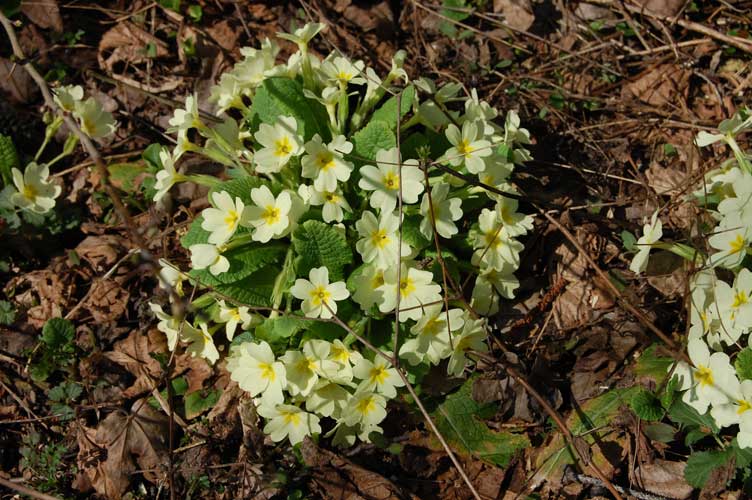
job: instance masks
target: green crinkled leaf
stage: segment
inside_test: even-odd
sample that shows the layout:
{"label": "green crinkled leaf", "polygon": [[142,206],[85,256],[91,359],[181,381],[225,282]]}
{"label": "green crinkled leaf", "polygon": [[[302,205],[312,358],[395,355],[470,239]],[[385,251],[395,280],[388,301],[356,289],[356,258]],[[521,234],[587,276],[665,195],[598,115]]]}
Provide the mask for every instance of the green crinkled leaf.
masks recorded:
{"label": "green crinkled leaf", "polygon": [[[608,432],[607,424],[616,416],[622,406],[632,399],[638,388],[634,387],[622,389],[613,389],[582,404],[577,411],[573,411],[567,419],[566,423],[575,438],[579,436],[587,443],[591,444],[597,439],[601,439],[604,433]],[[535,482],[545,479],[556,482],[560,480],[566,465],[575,463],[575,458],[561,433],[557,432],[554,437],[539,455],[536,461],[536,465],[539,469],[533,481]],[[599,430],[601,427],[605,427],[603,431]]]}
{"label": "green crinkled leaf", "polygon": [[383,121],[371,120],[364,128],[354,134],[352,140],[354,147],[353,154],[358,157],[354,159],[360,162],[367,160],[375,161],[377,151],[384,149],[389,149],[396,146],[396,137],[390,126]]}
{"label": "green crinkled leaf", "polygon": [[752,379],[752,348],[747,347],[738,353],[734,363],[737,373],[740,379],[744,380],[748,379]]}
{"label": "green crinkled leaf", "polygon": [[282,316],[284,317],[268,318],[260,325],[255,329],[255,335],[257,339],[264,340],[272,344],[284,339],[290,338],[298,332],[305,328],[310,322],[305,320],[293,318],[288,316]]}
{"label": "green crinkled leaf", "polygon": [[433,242],[425,237],[420,231],[420,224],[423,216],[417,215],[409,215],[404,217],[402,227],[402,235],[403,241],[410,245],[412,249],[419,251],[433,244]]}
{"label": "green crinkled leaf", "polygon": [[189,274],[198,280],[202,285],[211,286],[236,282],[246,277],[264,266],[278,262],[286,252],[286,245],[281,243],[268,243],[264,244],[250,243],[239,247],[225,251],[223,255],[228,259],[230,266],[226,272],[216,276],[212,275],[208,269],[192,270]]}
{"label": "green crinkled leaf", "polygon": [[292,240],[297,256],[295,261],[296,275],[300,277],[308,277],[309,272],[312,268],[324,266],[328,269],[330,282],[343,280],[343,268],[353,262],[353,255],[344,234],[335,228],[325,223],[314,220],[308,220],[298,227],[292,235]]}
{"label": "green crinkled leaf", "polygon": [[188,231],[180,240],[181,244],[185,249],[189,249],[193,245],[207,243],[210,233],[204,230],[201,226],[203,222],[203,216],[199,215],[193,221],[190,225]]}
{"label": "green crinkled leaf", "polygon": [[0,178],[5,185],[12,185],[12,168],[19,168],[19,158],[15,147],[11,138],[4,135],[0,135]]}
{"label": "green crinkled leaf", "polygon": [[516,434],[509,432],[501,432],[490,429],[480,418],[489,405],[479,405],[472,397],[472,391],[473,379],[469,379],[462,385],[458,391],[448,396],[442,404],[432,414],[435,423],[441,433],[453,449],[462,454],[471,455],[504,468],[518,451],[530,445],[528,438],[523,434]]}
{"label": "green crinkled leaf", "polygon": [[308,142],[317,132],[326,143],[332,139],[328,126],[329,120],[325,108],[319,102],[305,97],[302,84],[298,81],[282,77],[266,78],[257,90],[253,100],[250,119],[252,130],[257,130],[260,123],[274,124],[279,116],[291,116],[296,119],[298,128],[297,132]]}
{"label": "green crinkled leaf", "polygon": [[213,290],[224,296],[229,297],[241,305],[261,307],[270,307],[275,278],[279,270],[279,266],[272,265],[266,266],[238,281],[232,283],[213,286]]}
{"label": "green crinkled leaf", "polygon": [[634,370],[637,375],[649,377],[659,383],[667,377],[673,362],[671,358],[659,355],[658,352],[659,344],[653,344],[646,349],[639,357],[635,365]]}
{"label": "green crinkled leaf", "polygon": [[[392,96],[380,107],[372,115],[371,121],[383,121],[389,126],[391,130],[396,130],[397,120],[397,96]],[[400,118],[410,111],[416,94],[414,86],[410,85],[401,91],[400,114]]]}
{"label": "green crinkled leaf", "polygon": [[674,402],[668,411],[668,415],[671,420],[686,427],[695,427],[706,428],[711,432],[716,434],[719,430],[712,416],[707,412],[702,416],[693,408],[679,399]]}
{"label": "green crinkled leaf", "polygon": [[10,302],[4,300],[0,300],[0,325],[10,325],[15,322],[16,314],[16,310]]}
{"label": "green crinkled leaf", "polygon": [[41,339],[48,349],[68,351],[69,349],[72,353],[73,346],[72,345],[75,334],[75,329],[73,324],[68,320],[61,318],[52,318],[44,324]]}
{"label": "green crinkled leaf", "polygon": [[251,189],[259,187],[262,183],[260,178],[246,175],[246,176],[241,177],[220,183],[211,189],[209,195],[210,200],[214,192],[227,192],[234,200],[236,197],[241,199],[247,206],[253,204],[251,197]]}
{"label": "green crinkled leaf", "polygon": [[684,476],[687,482],[692,486],[696,488],[702,488],[715,470],[725,466],[733,456],[727,449],[723,451],[710,451],[696,452],[691,455],[688,460],[684,472]]}
{"label": "green crinkled leaf", "polygon": [[195,391],[184,396],[184,406],[186,419],[192,419],[213,407],[217,402],[221,394],[221,391],[214,389],[205,391],[201,390]]}
{"label": "green crinkled leaf", "polygon": [[160,170],[164,168],[159,153],[162,151],[163,147],[162,145],[155,143],[149,145],[143,152],[141,156],[142,158],[147,164],[149,166],[156,170]]}
{"label": "green crinkled leaf", "polygon": [[639,389],[630,401],[630,406],[636,415],[640,418],[647,421],[656,421],[661,420],[665,412],[661,404],[661,401],[652,393],[644,389]]}

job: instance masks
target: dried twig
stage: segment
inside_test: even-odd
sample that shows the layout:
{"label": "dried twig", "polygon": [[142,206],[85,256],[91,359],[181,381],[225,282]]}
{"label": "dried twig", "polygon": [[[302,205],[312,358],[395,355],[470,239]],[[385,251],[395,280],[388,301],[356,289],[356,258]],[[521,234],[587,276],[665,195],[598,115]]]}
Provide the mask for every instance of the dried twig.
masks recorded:
{"label": "dried twig", "polygon": [[59,500],[58,498],[38,491],[20,484],[16,483],[5,478],[0,475],[0,485],[24,495],[41,500]]}

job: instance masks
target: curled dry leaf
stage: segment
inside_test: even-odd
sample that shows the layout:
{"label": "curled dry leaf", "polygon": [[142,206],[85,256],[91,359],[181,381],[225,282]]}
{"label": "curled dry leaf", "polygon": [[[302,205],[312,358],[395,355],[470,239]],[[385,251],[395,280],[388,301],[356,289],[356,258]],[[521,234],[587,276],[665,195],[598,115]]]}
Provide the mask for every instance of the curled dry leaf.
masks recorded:
{"label": "curled dry leaf", "polygon": [[107,279],[95,278],[83,306],[92,316],[97,323],[103,323],[117,320],[125,312],[130,295],[129,291],[125,289],[116,281],[112,279]]}
{"label": "curled dry leaf", "polygon": [[120,62],[132,64],[139,64],[146,61],[149,49],[156,52],[155,57],[163,57],[169,54],[167,44],[150,33],[127,21],[117,24],[103,35],[98,48],[98,60],[101,68],[112,72],[115,65]]}
{"label": "curled dry leaf", "polygon": [[665,106],[676,106],[679,101],[685,102],[690,87],[689,82],[691,71],[675,64],[662,64],[644,73],[639,79],[624,86],[622,92],[622,97],[627,98],[632,96],[649,105],[660,107]]}
{"label": "curled dry leaf", "polygon": [[641,488],[651,493],[678,500],[683,500],[691,497],[693,491],[693,487],[687,483],[684,477],[684,470],[687,463],[670,461],[658,459],[653,463],[648,463],[638,466],[636,470],[636,478]]}
{"label": "curled dry leaf", "polygon": [[24,0],[21,5],[21,12],[25,15],[35,24],[41,28],[46,29],[51,29],[56,32],[63,32],[63,24],[57,0]]}
{"label": "curled dry leaf", "polygon": [[42,328],[45,322],[51,318],[63,316],[63,311],[67,306],[69,297],[73,294],[75,287],[64,280],[65,275],[59,274],[49,269],[45,269],[28,273],[11,279],[5,290],[15,290],[16,294],[15,300],[22,307],[26,307],[27,323],[34,328]]}
{"label": "curled dry leaf", "polygon": [[137,378],[124,393],[124,397],[130,397],[154,389],[154,379],[159,379],[162,375],[162,369],[159,363],[151,354],[167,352],[164,340],[164,335],[155,328],[145,334],[137,330],[132,331],[127,338],[116,343],[113,350],[103,354],[106,358],[120,365]]}
{"label": "curled dry leaf", "polygon": [[535,18],[530,0],[494,0],[493,5],[494,12],[501,13],[504,17],[505,24],[512,28],[523,31],[527,30],[533,25]]}
{"label": "curled dry leaf", "polygon": [[381,475],[363,468],[336,454],[317,446],[310,438],[306,438],[301,446],[301,451],[305,464],[311,468],[311,485],[314,491],[318,491],[323,498],[361,498],[378,499],[401,498],[418,499],[413,495],[404,491],[389,480]]}
{"label": "curled dry leaf", "polygon": [[76,247],[75,252],[82,259],[89,263],[93,270],[97,272],[105,272],[109,270],[112,265],[116,263],[120,256],[125,251],[126,245],[126,240],[120,236],[114,235],[103,235],[99,236],[88,236]]}
{"label": "curled dry leaf", "polygon": [[0,89],[14,101],[20,103],[26,103],[30,102],[37,92],[38,89],[33,81],[26,71],[23,71],[21,67],[5,58],[0,58]]}
{"label": "curled dry leaf", "polygon": [[143,477],[150,482],[157,482],[162,476],[162,469],[166,467],[168,461],[166,444],[168,433],[168,424],[167,417],[154,410],[143,400],[137,400],[129,413],[118,411],[110,414],[100,423],[96,430],[86,428],[78,434],[79,453],[78,457],[79,467],[85,477],[77,480],[77,486],[83,491],[89,485],[100,495],[109,499],[119,499],[128,489],[132,476],[136,470],[142,471]]}

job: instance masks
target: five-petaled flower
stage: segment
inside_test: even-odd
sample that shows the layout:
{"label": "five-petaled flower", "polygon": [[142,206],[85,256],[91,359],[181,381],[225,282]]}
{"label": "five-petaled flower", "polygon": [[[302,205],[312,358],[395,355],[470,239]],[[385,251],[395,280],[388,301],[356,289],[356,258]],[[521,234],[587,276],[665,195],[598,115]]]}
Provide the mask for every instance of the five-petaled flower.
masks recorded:
{"label": "five-petaled flower", "polygon": [[309,280],[303,279],[297,279],[290,290],[293,296],[303,301],[301,307],[304,314],[311,317],[320,317],[324,319],[330,319],[337,311],[337,306],[336,302],[344,300],[350,295],[343,281],[329,283],[329,270],[324,266],[316,268],[312,268],[309,273]]}

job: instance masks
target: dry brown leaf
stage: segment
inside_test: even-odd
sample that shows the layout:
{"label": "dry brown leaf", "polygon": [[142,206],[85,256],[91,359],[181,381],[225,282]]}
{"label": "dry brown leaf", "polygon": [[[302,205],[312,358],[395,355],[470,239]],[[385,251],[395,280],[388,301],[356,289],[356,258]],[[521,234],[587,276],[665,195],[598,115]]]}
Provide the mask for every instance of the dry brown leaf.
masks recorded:
{"label": "dry brown leaf", "polygon": [[138,64],[146,61],[149,47],[154,47],[156,57],[166,57],[169,53],[167,44],[150,33],[127,21],[117,24],[103,35],[98,48],[98,60],[101,68],[113,72],[113,67],[120,62],[131,64]]}
{"label": "dry brown leaf", "polygon": [[669,17],[677,14],[686,3],[686,0],[634,0],[635,3],[656,14]]}
{"label": "dry brown leaf", "polygon": [[56,32],[63,32],[63,24],[58,5],[57,0],[23,0],[21,6],[21,12],[29,18],[34,23],[38,26],[44,29],[51,29]]}
{"label": "dry brown leaf", "polygon": [[418,499],[415,496],[403,490],[386,478],[376,473],[363,468],[336,454],[317,446],[310,438],[306,438],[301,447],[301,452],[306,465],[311,468],[312,478],[312,487],[325,498],[357,499],[364,498],[375,500],[397,498],[405,498]]}
{"label": "dry brown leaf", "polygon": [[232,51],[237,46],[237,42],[241,32],[240,28],[227,19],[216,23],[206,30],[211,37],[219,46],[228,51]]}
{"label": "dry brown leaf", "polygon": [[154,380],[162,376],[162,368],[159,363],[151,354],[166,352],[166,346],[164,342],[164,335],[156,329],[151,329],[147,335],[135,329],[126,339],[116,343],[113,350],[104,354],[105,357],[122,366],[137,378],[124,393],[124,397],[131,397],[142,392],[153,390]]}
{"label": "dry brown leaf", "polygon": [[121,317],[126,310],[130,294],[127,290],[122,287],[118,282],[112,279],[95,278],[91,285],[91,288],[82,307],[89,311],[96,322],[103,323],[114,321]]}
{"label": "dry brown leaf", "polygon": [[42,328],[45,322],[51,318],[63,316],[63,311],[68,303],[68,298],[74,293],[74,286],[63,281],[63,276],[49,269],[45,269],[24,274],[10,280],[6,289],[15,289],[17,295],[15,299],[18,304],[27,308],[27,323],[34,328]]}
{"label": "dry brown leaf", "polygon": [[493,5],[493,12],[500,13],[504,16],[505,24],[517,30],[526,31],[533,25],[535,19],[530,0],[494,0]]}
{"label": "dry brown leaf", "polygon": [[[97,493],[109,499],[119,499],[127,491],[132,475],[136,470],[140,470],[147,481],[156,482],[162,477],[161,469],[167,466],[166,442],[168,436],[167,417],[151,408],[144,400],[139,400],[134,403],[130,413],[119,411],[110,414],[100,423],[92,437],[92,432],[87,433],[83,440],[91,439],[94,443],[87,445],[90,453],[94,446],[106,451],[106,460],[101,456],[92,458],[82,464],[81,452],[79,452],[79,466],[84,472]],[[79,447],[83,438],[79,435]]]}
{"label": "dry brown leaf", "polygon": [[684,477],[684,470],[687,463],[670,461],[658,459],[653,463],[640,465],[636,470],[636,478],[639,483],[641,488],[651,493],[678,500],[683,500],[691,497],[694,488],[688,484]]}
{"label": "dry brown leaf", "polygon": [[116,263],[120,256],[125,251],[126,245],[126,240],[120,236],[114,235],[102,235],[100,236],[88,236],[76,247],[75,252],[82,259],[89,263],[93,270],[97,272],[106,272],[112,265]]}
{"label": "dry brown leaf", "polygon": [[649,105],[658,106],[671,105],[676,106],[679,99],[685,101],[690,87],[688,82],[692,71],[675,64],[664,64],[656,67],[642,75],[639,79],[625,85],[622,90],[622,97],[627,98],[632,96]]}
{"label": "dry brown leaf", "polygon": [[4,58],[0,57],[0,89],[10,96],[11,99],[19,103],[29,103],[38,90],[36,85],[31,78],[22,67]]}

